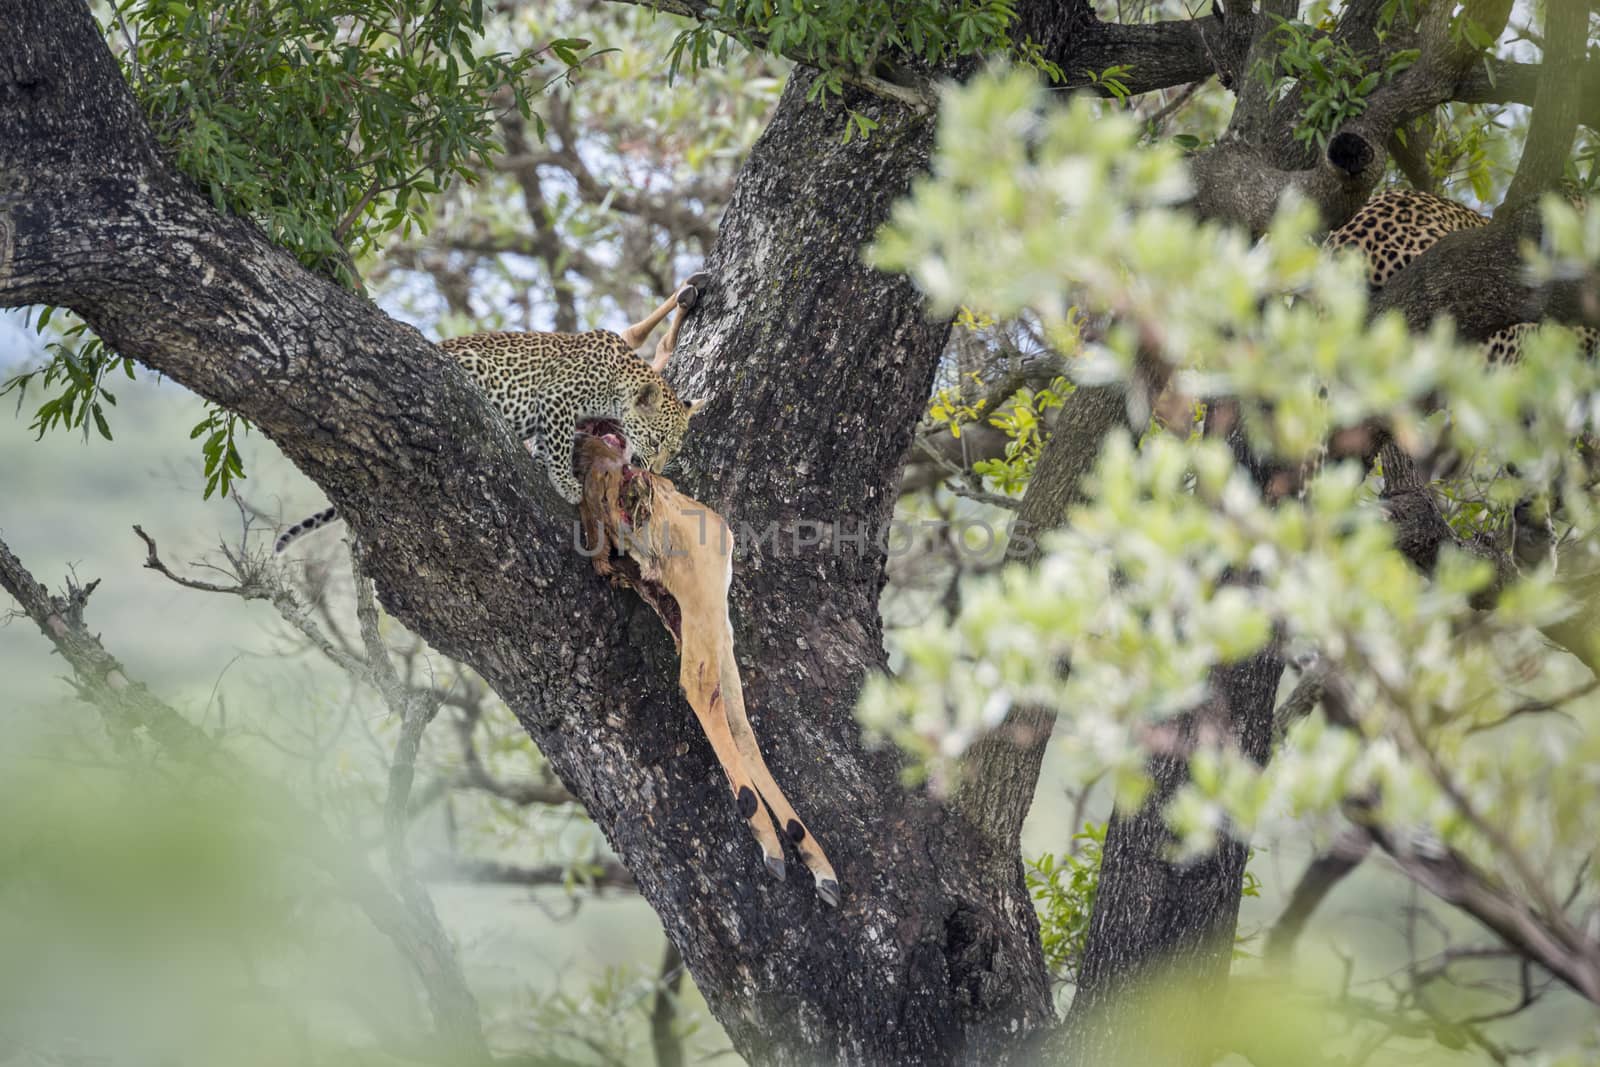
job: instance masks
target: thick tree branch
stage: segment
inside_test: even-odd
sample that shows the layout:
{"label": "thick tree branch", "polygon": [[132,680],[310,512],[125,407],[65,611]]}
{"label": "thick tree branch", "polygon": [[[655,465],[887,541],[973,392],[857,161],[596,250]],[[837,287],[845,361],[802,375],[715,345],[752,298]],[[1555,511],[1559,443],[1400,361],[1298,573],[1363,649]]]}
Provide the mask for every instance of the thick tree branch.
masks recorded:
{"label": "thick tree branch", "polygon": [[1537,83],[1537,95],[1522,155],[1503,202],[1513,206],[1544,191],[1563,176],[1583,110],[1593,105],[1573,90],[1582,79],[1588,42],[1589,0],[1547,0],[1545,5],[1544,50]]}
{"label": "thick tree branch", "polygon": [[[1099,455],[1104,439],[1114,428],[1129,424],[1127,391],[1121,384],[1080,387],[1067,397],[1054,423],[1018,512],[1007,551],[1009,560],[1031,566],[1043,556],[1039,539],[1065,521],[1069,506],[1082,501],[1084,482]],[[1023,825],[1035,792],[1045,750],[1054,724],[1054,712],[1031,704],[1010,708],[1001,724],[977,741],[963,758],[954,806],[999,845],[1003,856],[1015,856]]]}
{"label": "thick tree branch", "polygon": [[1436,317],[1448,315],[1454,320],[1458,333],[1471,340],[1485,340],[1499,330],[1518,323],[1551,320],[1576,325],[1600,325],[1600,271],[1592,270],[1584,276],[1561,278],[1544,285],[1531,285],[1523,269],[1522,244],[1539,240],[1542,223],[1538,202],[1525,202],[1503,208],[1488,226],[1449,233],[1391,278],[1373,297],[1369,307],[1374,316],[1392,308],[1399,311],[1413,331],[1424,331]]}
{"label": "thick tree branch", "polygon": [[[1235,136],[1194,157],[1191,168],[1196,182],[1195,208],[1202,217],[1232,220],[1258,234],[1264,232],[1283,194],[1291,188],[1319,208],[1324,224],[1332,229],[1344,223],[1366,199],[1384,172],[1385,146],[1396,129],[1451,98],[1458,83],[1478,57],[1453,24],[1454,7],[1435,4],[1424,11],[1413,42],[1420,53],[1412,65],[1380,84],[1367,99],[1365,110],[1329,136],[1325,149],[1308,166],[1292,138],[1293,98],[1275,105],[1268,96],[1250,93],[1241,96],[1231,127]],[[1509,16],[1510,0],[1474,0],[1461,11],[1491,37],[1497,36]],[[1349,6],[1338,32],[1354,44],[1377,44],[1369,31],[1378,7],[1374,2]],[[1261,60],[1271,54],[1258,36],[1249,53]]]}
{"label": "thick tree branch", "polygon": [[470,666],[505,700],[634,875],[738,1049],[752,1060],[939,1063],[1001,1049],[1051,1023],[1052,1011],[1032,907],[1020,877],[994,881],[993,844],[933,801],[902,789],[894,761],[865,749],[852,714],[864,675],[885,665],[876,607],[885,561],[870,535],[847,545],[803,536],[808,522],[833,532],[876,531],[891,513],[901,465],[941,352],[947,324],[930,321],[911,283],[868,269],[857,255],[928,161],[932,125],[867,95],[850,102],[880,123],[870,139],[843,144],[844,109],[807,104],[808,74],[797,74],[743,171],[711,260],[717,283],[685,327],[673,373],[682,394],[712,396],[682,457],[691,492],[763,538],[740,555],[731,600],[748,701],[775,776],[806,808],[809,827],[827,843],[845,891],[839,912],[826,911],[805,888],[766,877],[677,690],[671,645],[573,551],[567,512],[475,386],[432,346],[358,297],[308,274],[243,220],[223,218],[162,164],[85,6],[65,0],[8,0],[0,48],[0,305],[46,302],[76,309],[109,345],[250,419],[329,494],[365,548],[364,566],[389,612],[441,652]]}
{"label": "thick tree branch", "polygon": [[1101,875],[1075,999],[1066,1022],[1066,1045],[1081,1063],[1146,1060],[1152,1051],[1151,1037],[1123,1013],[1130,999],[1149,982],[1176,971],[1195,991],[1189,1015],[1164,1021],[1163,1047],[1172,1047],[1171,1031],[1194,1033],[1193,1040],[1179,1040],[1175,1047],[1200,1048],[1209,1023],[1207,1013],[1218,1001],[1230,966],[1248,846],[1244,840],[1223,833],[1213,853],[1182,864],[1170,859],[1176,840],[1167,824],[1166,806],[1188,779],[1190,753],[1211,734],[1261,765],[1270,754],[1273,700],[1284,665],[1277,649],[1270,646],[1252,657],[1211,670],[1208,703],[1171,723],[1171,744],[1151,755],[1147,767],[1154,787],[1136,812],[1116,811],[1107,832]]}
{"label": "thick tree branch", "polygon": [[[1213,17],[1129,25],[1100,22],[1086,0],[1073,0],[1065,5],[1023,5],[1011,36],[1019,42],[1031,41],[1040,46],[1040,57],[1060,67],[1064,76],[1059,88],[1092,88],[1109,95],[1093,78],[1112,66],[1127,65],[1133,69],[1122,79],[1133,96],[1208,78],[1216,72],[1213,51],[1220,40],[1220,21]],[[929,77],[898,69],[891,79],[880,72],[848,72],[843,81],[855,88],[924,114],[933,113],[938,103]],[[620,0],[702,22],[714,18],[714,5],[704,0]],[[767,49],[767,36],[757,31],[743,31],[739,37],[753,48]],[[807,57],[788,48],[780,53],[795,62],[807,63]]]}
{"label": "thick tree branch", "polygon": [[[1487,63],[1476,63],[1469,66],[1457,83],[1451,98],[1465,103],[1534,104],[1537,100],[1543,64],[1492,60]],[[1600,53],[1591,52],[1563,89],[1580,108],[1580,122],[1600,132]]]}
{"label": "thick tree branch", "polygon": [[[1142,381],[1132,390],[1122,383],[1077,387],[1065,400],[1056,417],[1019,508],[1006,550],[1008,562],[1031,566],[1043,558],[1042,538],[1065,523],[1070,508],[1084,501],[1086,483],[1108,435],[1119,428],[1132,428],[1148,421],[1152,395],[1160,391],[1159,383]],[[954,806],[995,840],[1014,852],[1034,794],[1045,750],[1053,728],[1054,713],[1036,706],[1020,705],[1009,709],[1001,724],[974,744],[964,758]]]}

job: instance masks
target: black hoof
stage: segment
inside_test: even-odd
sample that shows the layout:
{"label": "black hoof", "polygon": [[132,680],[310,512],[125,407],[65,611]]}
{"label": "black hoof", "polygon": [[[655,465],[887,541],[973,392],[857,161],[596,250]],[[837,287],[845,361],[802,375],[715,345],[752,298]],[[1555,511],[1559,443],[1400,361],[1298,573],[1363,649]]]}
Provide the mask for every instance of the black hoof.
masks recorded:
{"label": "black hoof", "polygon": [[700,271],[690,276],[683,284],[677,294],[677,304],[685,310],[691,310],[696,306],[701,295],[705,292],[711,281],[711,273]]}
{"label": "black hoof", "polygon": [[839,883],[832,879],[819,879],[816,884],[816,889],[819,896],[831,907],[838,907],[841,899]]}
{"label": "black hoof", "polygon": [[780,881],[786,881],[786,863],[782,857],[765,857],[764,862],[766,870],[775,878]]}

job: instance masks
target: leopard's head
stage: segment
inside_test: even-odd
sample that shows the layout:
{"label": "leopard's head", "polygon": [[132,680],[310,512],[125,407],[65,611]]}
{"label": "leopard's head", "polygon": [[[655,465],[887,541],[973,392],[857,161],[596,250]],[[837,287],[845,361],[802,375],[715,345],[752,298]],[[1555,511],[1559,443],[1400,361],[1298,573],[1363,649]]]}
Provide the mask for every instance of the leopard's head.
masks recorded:
{"label": "leopard's head", "polygon": [[625,408],[622,427],[636,461],[659,474],[680,449],[690,418],[704,406],[703,400],[681,401],[668,383],[657,373],[650,371],[636,385]]}

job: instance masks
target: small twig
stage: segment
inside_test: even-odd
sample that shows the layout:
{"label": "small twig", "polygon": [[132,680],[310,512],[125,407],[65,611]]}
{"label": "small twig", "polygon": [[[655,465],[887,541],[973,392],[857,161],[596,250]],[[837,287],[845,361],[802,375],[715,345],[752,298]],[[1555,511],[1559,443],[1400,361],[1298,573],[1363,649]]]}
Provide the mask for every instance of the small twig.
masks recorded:
{"label": "small twig", "polygon": [[142,66],[139,61],[137,46],[123,12],[122,5],[114,2],[111,6],[126,44],[128,61],[134,72],[136,82],[141,92],[145,89],[145,79]]}
{"label": "small twig", "polygon": [[657,1067],[682,1067],[684,1060],[684,1048],[681,1036],[673,1031],[677,1013],[677,1000],[685,969],[681,955],[676,946],[668,939],[664,950],[650,1015],[651,1044]]}
{"label": "small twig", "polygon": [[[402,187],[398,185],[384,186],[379,179],[375,179],[357,202],[336,225],[333,231],[333,237],[342,247],[350,230],[359,216],[382,192]],[[414,176],[407,181],[414,180]]]}
{"label": "small twig", "polygon": [[526,867],[489,861],[441,857],[424,864],[421,876],[431,882],[447,882],[528,887],[563,887],[573,883],[597,889],[634,890],[636,886],[633,877],[622,864],[610,860],[591,865],[582,864],[571,867],[555,864],[533,867]]}
{"label": "small twig", "polygon": [[1473,725],[1467,728],[1466,733],[1470,734],[1494,729],[1520,716],[1550,712],[1557,712],[1570,719],[1570,715],[1561,710],[1564,705],[1593,693],[1600,688],[1600,678],[1596,678],[1560,696],[1544,700],[1531,700],[1512,708],[1504,715],[1492,721]]}
{"label": "small twig", "polygon": [[291,590],[272,578],[268,568],[254,559],[233,553],[225,545],[223,550],[235,567],[236,584],[230,586],[184,577],[173,572],[159,557],[155,541],[136,524],[133,529],[147,546],[146,567],[160,573],[180,586],[201,591],[238,596],[245,600],[263,600],[269,602],[282,617],[326,657],[348,673],[363,681],[376,685],[369,664],[359,656],[336,646],[311,619],[307,608]]}
{"label": "small twig", "polygon": [[139,525],[135,524],[133,530],[147,546],[147,556],[144,567],[154,570],[181,586],[207,592],[237,595],[247,599],[261,598],[263,594],[254,589],[247,589],[244,583],[226,586],[181,576],[173,572],[159,557],[156,542]]}
{"label": "small twig", "polygon": [[1191,100],[1196,93],[1206,82],[1196,81],[1184,86],[1172,100],[1167,103],[1146,120],[1146,127],[1152,134],[1157,133],[1164,122],[1171,117]]}
{"label": "small twig", "polygon": [[918,448],[931,458],[940,468],[959,480],[948,484],[948,488],[957,496],[1013,511],[1019,510],[1021,504],[1020,500],[992,493],[982,489],[969,487],[965,482],[972,477],[972,473],[963,469],[941,454],[925,438],[918,438],[916,442]]}

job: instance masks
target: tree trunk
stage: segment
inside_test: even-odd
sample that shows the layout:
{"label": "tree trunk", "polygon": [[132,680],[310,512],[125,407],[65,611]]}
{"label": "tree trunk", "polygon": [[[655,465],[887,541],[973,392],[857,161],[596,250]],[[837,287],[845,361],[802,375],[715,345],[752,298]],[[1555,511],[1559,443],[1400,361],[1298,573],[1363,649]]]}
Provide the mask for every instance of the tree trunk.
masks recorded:
{"label": "tree trunk", "polygon": [[[1187,751],[1206,724],[1226,729],[1245,754],[1264,766],[1271,742],[1273,699],[1284,664],[1276,649],[1270,648],[1242,662],[1213,672],[1213,699],[1207,707],[1183,718],[1176,750],[1151,758],[1149,769],[1155,786],[1137,812],[1113,816],[1104,846],[1101,877],[1074,1000],[1064,1035],[1074,1063],[1137,1062],[1176,1048],[1195,1050],[1200,1062],[1208,1062],[1205,1041],[1184,1039],[1203,1034],[1230,967],[1248,844],[1231,836],[1223,836],[1214,852],[1185,863],[1170,859],[1175,840],[1164,819],[1165,807],[1189,778]],[[1157,1028],[1127,1014],[1142,1007],[1139,996],[1149,980],[1181,982],[1192,999],[1162,1005],[1184,1007],[1182,1018],[1168,1011]]]}
{"label": "tree trunk", "polygon": [[872,99],[851,102],[882,123],[869,140],[843,144],[845,109],[805,103],[806,74],[797,74],[745,169],[711,262],[718,279],[684,335],[674,375],[686,394],[711,394],[685,455],[685,488],[764,537],[739,556],[734,597],[736,635],[752,716],[775,773],[837,865],[845,897],[837,911],[823,905],[803,878],[780,883],[767,876],[679,692],[670,643],[645,608],[603,585],[573,548],[572,518],[472,384],[428,342],[355,295],[306,272],[244,220],[223,218],[163,164],[85,5],[64,0],[0,0],[0,306],[51,303],[73,308],[115,349],[249,418],[326,491],[366,546],[366,564],[387,609],[444,653],[474,667],[505,700],[629,867],[741,1054],[759,1063],[990,1061],[1013,1040],[1053,1021],[1034,913],[1015,865],[996,862],[990,842],[938,803],[901,787],[894,757],[868,751],[851,714],[865,673],[885,664],[876,607],[885,557],[876,542],[945,337],[907,280],[867,270],[857,252],[927,162],[933,123]]}
{"label": "tree trunk", "polygon": [[[740,539],[732,598],[736,646],[753,721],[775,773],[834,861],[846,893],[839,913],[821,906],[807,884],[779,885],[766,878],[675,686],[670,643],[642,605],[625,606],[636,647],[610,659],[598,682],[631,719],[648,755],[682,789],[661,788],[650,820],[620,819],[607,831],[660,914],[701,989],[720,990],[715,1010],[743,1053],[774,1062],[939,1062],[995,1056],[1016,1035],[1053,1021],[1034,914],[1012,855],[1013,878],[986,880],[993,846],[938,804],[901,788],[895,758],[865,750],[852,712],[866,674],[885,665],[877,603],[885,576],[879,534],[891,516],[901,465],[944,344],[947,322],[932,322],[910,281],[866,268],[858,253],[928,161],[933,122],[865,96],[849,103],[880,123],[867,142],[842,143],[845,111],[805,104],[810,74],[798,70],[741,175],[710,261],[712,291],[685,327],[673,376],[681,396],[711,395],[683,453],[683,488],[727,517]],[[703,851],[720,876],[700,879],[675,858]],[[584,770],[620,785],[627,775],[590,763]],[[673,760],[670,749],[686,741],[690,755]]]}

